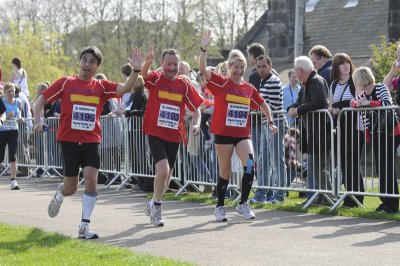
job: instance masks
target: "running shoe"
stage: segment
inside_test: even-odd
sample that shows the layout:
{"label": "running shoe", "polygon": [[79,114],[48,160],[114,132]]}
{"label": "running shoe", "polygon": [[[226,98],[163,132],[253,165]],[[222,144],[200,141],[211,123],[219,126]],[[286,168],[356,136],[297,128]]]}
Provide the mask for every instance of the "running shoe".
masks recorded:
{"label": "running shoe", "polygon": [[225,210],[223,206],[218,206],[220,207],[216,207],[214,211],[214,215],[216,219],[217,222],[223,222],[228,221],[227,216],[226,218]]}
{"label": "running shoe", "polygon": [[164,221],[162,217],[162,206],[160,205],[153,205],[150,210],[150,222],[155,225],[158,226],[164,226]]}
{"label": "running shoe", "polygon": [[95,232],[91,230],[89,224],[87,223],[82,223],[79,227],[78,234],[79,232],[79,238],[84,239],[97,239],[99,237]]}
{"label": "running shoe", "polygon": [[244,202],[246,203],[240,204],[238,203],[236,207],[236,211],[240,214],[242,214],[245,219],[250,220],[255,218],[255,214],[252,211],[248,202]]}

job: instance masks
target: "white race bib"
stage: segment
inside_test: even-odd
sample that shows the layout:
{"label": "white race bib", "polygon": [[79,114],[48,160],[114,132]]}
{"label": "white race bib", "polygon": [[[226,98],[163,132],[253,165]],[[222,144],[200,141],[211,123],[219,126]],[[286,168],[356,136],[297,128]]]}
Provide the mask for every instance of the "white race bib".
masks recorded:
{"label": "white race bib", "polygon": [[241,127],[246,127],[248,118],[249,110],[249,106],[241,104],[239,104],[229,103],[228,105],[226,119],[226,126]]}
{"label": "white race bib", "polygon": [[158,119],[157,124],[157,126],[174,129],[178,129],[179,122],[180,118],[180,108],[177,106],[166,104],[161,104],[160,107]]}
{"label": "white race bib", "polygon": [[18,128],[18,124],[17,120],[5,120],[3,123],[3,128],[7,130],[17,130]]}
{"label": "white race bib", "polygon": [[83,105],[74,104],[73,107],[71,126],[72,129],[88,131],[93,131],[95,126],[96,116],[96,107]]}

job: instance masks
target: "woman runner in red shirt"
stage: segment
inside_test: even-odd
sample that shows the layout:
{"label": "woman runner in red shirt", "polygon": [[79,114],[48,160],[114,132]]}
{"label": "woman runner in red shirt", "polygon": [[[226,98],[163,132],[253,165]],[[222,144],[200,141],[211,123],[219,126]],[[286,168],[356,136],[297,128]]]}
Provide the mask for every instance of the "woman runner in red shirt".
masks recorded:
{"label": "woman runner in red shirt", "polygon": [[232,50],[229,55],[228,62],[228,76],[224,77],[206,68],[206,51],[212,39],[211,31],[207,30],[203,34],[201,41],[199,64],[200,71],[206,80],[208,89],[213,93],[215,106],[211,122],[211,132],[215,134],[215,141],[219,167],[220,176],[217,183],[217,190],[218,202],[214,212],[215,217],[218,222],[227,221],[224,208],[224,199],[231,173],[231,158],[234,148],[244,168],[244,173],[242,179],[242,188],[240,201],[236,207],[236,211],[241,214],[248,220],[256,218],[254,214],[251,210],[248,202],[247,202],[254,178],[254,155],[250,131],[250,108],[257,110],[259,107],[267,118],[271,130],[273,134],[277,133],[277,128],[273,123],[270,109],[264,99],[260,96],[255,87],[243,80],[243,76],[246,66],[246,60],[243,54],[238,50]]}

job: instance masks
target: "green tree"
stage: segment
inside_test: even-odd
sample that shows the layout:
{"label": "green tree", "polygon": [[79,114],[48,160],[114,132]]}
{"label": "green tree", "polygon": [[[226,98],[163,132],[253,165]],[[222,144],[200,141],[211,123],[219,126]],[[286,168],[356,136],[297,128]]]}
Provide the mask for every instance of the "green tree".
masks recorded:
{"label": "green tree", "polygon": [[397,43],[387,42],[386,37],[382,35],[379,45],[374,45],[376,44],[370,45],[373,53],[372,60],[372,65],[374,69],[375,73],[375,77],[377,81],[382,81],[386,75],[390,70],[396,57],[396,50],[398,45],[400,41],[396,42]]}
{"label": "green tree", "polygon": [[7,25],[2,25],[3,29],[9,30],[8,34],[0,39],[1,54],[3,59],[3,70],[4,76],[3,80],[8,81],[12,71],[11,62],[12,58],[17,57],[21,58],[23,68],[27,70],[29,91],[33,100],[36,96],[36,85],[40,82],[46,80],[51,82],[64,75],[70,75],[76,73],[76,65],[71,57],[65,56],[62,47],[61,37],[58,33],[45,31],[43,25],[36,24],[34,30],[29,23],[23,25],[18,27],[16,23],[11,22]]}

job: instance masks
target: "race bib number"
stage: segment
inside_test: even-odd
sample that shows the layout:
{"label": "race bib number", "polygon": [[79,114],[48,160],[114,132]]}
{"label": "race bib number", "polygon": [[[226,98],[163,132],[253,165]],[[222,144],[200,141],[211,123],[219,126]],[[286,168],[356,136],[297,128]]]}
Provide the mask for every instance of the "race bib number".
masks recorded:
{"label": "race bib number", "polygon": [[96,118],[96,108],[97,107],[74,104],[73,107],[72,117],[71,128],[74,129],[79,130],[90,131],[94,130]]}
{"label": "race bib number", "polygon": [[178,129],[179,122],[180,118],[180,108],[176,106],[172,105],[165,104],[161,104],[160,107],[157,125],[158,126],[173,129]]}
{"label": "race bib number", "polygon": [[5,120],[3,123],[3,128],[7,130],[14,130],[18,129],[18,124],[17,120]]}
{"label": "race bib number", "polygon": [[226,126],[241,127],[246,127],[249,111],[249,106],[246,105],[229,103],[228,106],[226,118]]}

